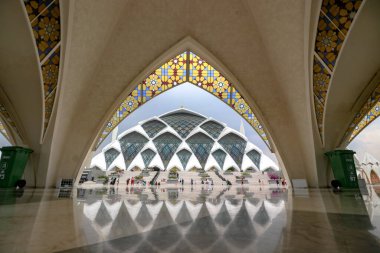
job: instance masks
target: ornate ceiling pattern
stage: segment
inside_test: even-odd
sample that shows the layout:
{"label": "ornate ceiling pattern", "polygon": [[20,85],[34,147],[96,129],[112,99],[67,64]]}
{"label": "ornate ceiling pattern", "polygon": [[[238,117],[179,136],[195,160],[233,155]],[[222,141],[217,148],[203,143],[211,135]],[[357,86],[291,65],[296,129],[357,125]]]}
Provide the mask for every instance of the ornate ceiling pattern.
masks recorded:
{"label": "ornate ceiling pattern", "polygon": [[43,109],[44,119],[43,135],[44,135],[48,126],[53,109],[59,77],[60,55],[61,36],[60,13],[59,0],[24,0],[26,10],[34,36],[39,59],[43,82],[43,88],[44,105]]}
{"label": "ornate ceiling pattern", "polygon": [[361,5],[362,0],[323,0],[320,13],[317,30],[314,52],[313,67],[313,89],[315,113],[319,131],[322,140],[323,142],[323,129],[324,111],[328,90],[330,83],[331,76],[334,71],[335,65],[344,41],[355,16]]}
{"label": "ornate ceiling pattern", "polygon": [[222,74],[203,59],[192,52],[186,51],[169,60],[153,72],[145,79],[135,87],[135,88],[121,103],[103,129],[98,140],[96,147],[98,147],[117,125],[131,113],[146,102],[158,95],[182,83],[189,82],[205,90],[215,96],[228,105],[244,118],[256,131],[271,150],[267,136],[263,127],[254,114],[252,109],[241,94],[231,82],[225,78]]}

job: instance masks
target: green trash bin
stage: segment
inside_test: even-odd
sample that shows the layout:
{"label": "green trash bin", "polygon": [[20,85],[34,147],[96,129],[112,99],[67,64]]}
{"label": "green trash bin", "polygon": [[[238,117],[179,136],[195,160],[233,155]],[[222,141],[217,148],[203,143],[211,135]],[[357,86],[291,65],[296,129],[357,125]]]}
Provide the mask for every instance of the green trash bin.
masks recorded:
{"label": "green trash bin", "polygon": [[17,146],[10,146],[8,147],[3,147],[0,149],[2,153],[0,163],[0,188],[4,188],[15,187],[17,181],[21,179],[25,169],[26,164],[28,160],[29,156],[33,151],[30,149]]}
{"label": "green trash bin", "polygon": [[340,181],[342,187],[347,188],[358,188],[358,182],[355,165],[353,156],[355,152],[351,150],[336,150],[324,153],[329,157],[335,179]]}

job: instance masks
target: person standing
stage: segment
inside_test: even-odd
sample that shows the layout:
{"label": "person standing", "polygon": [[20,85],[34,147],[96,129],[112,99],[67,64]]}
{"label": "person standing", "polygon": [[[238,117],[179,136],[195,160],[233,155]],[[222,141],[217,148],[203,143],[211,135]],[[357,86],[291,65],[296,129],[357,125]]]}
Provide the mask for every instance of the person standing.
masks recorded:
{"label": "person standing", "polygon": [[130,180],[130,178],[127,178],[126,183],[128,187]]}

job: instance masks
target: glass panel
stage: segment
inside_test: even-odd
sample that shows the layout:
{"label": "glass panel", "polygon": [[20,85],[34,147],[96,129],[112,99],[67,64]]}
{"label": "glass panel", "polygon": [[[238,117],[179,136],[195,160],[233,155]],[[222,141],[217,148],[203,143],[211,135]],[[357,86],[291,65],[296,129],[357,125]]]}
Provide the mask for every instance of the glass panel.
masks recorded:
{"label": "glass panel", "polygon": [[231,133],[230,133],[220,139],[219,142],[222,146],[234,160],[238,166],[240,169],[241,167],[244,154],[244,153],[247,143],[245,140],[235,134]]}
{"label": "glass panel", "polygon": [[215,151],[212,154],[215,159],[218,163],[221,169],[223,170],[223,166],[224,166],[225,159],[227,155],[225,152],[219,149]]}
{"label": "glass panel", "polygon": [[187,143],[190,147],[194,154],[197,158],[203,168],[204,168],[211,150],[213,146],[214,142],[211,138],[202,133],[196,133],[196,134],[192,136],[188,139],[186,141]]}
{"label": "glass panel", "polygon": [[254,150],[252,150],[248,152],[247,155],[252,161],[256,166],[259,170],[260,169],[260,165],[261,155],[258,151]]}
{"label": "glass panel", "polygon": [[147,101],[159,94],[179,84],[186,82],[186,60],[187,54],[185,52],[170,60],[166,63],[161,66],[148,76],[142,83],[142,90],[143,102]]}
{"label": "glass panel", "polygon": [[234,109],[250,124],[261,137],[267,145],[269,147],[270,147],[268,139],[261,124],[253,113],[251,109],[240,93],[236,88],[232,87],[231,88],[231,103]]}
{"label": "glass panel", "polygon": [[126,135],[119,140],[121,147],[122,152],[124,157],[126,168],[127,169],[133,160],[142,149],[148,141],[148,139],[142,135],[136,132],[133,132]]}
{"label": "glass panel", "polygon": [[175,113],[161,117],[162,121],[163,120],[175,130],[182,138],[186,138],[194,128],[200,124],[201,122],[205,120],[205,118],[198,115],[194,115],[189,113],[179,112],[180,113]]}
{"label": "glass panel", "polygon": [[145,149],[147,150],[144,150],[141,154],[142,157],[146,168],[147,167],[148,167],[151,161],[152,161],[156,154],[154,151],[150,149]]}
{"label": "glass panel", "polygon": [[107,170],[109,167],[112,163],[117,157],[120,153],[120,152],[113,148],[112,148],[108,150],[104,153],[105,157],[106,164]]}
{"label": "glass panel", "polygon": [[216,96],[229,105],[229,97],[230,91],[229,89],[231,85],[229,81],[218,71],[215,69],[204,60],[198,56],[191,52],[190,51],[189,68],[189,79],[188,81],[209,92]]}
{"label": "glass panel", "polygon": [[182,150],[178,152],[177,151],[177,155],[179,159],[180,160],[183,167],[183,170],[185,170],[188,162],[191,156],[191,152],[187,150],[184,149]]}
{"label": "glass panel", "polygon": [[209,121],[200,126],[202,127],[201,128],[207,132],[209,134],[215,139],[217,139],[222,131],[223,131],[224,127],[224,126],[214,121]]}
{"label": "glass panel", "polygon": [[2,122],[0,120],[0,131],[3,136],[9,141],[9,137],[4,126]]}
{"label": "glass panel", "polygon": [[141,125],[150,138],[152,138],[156,136],[160,131],[166,127],[167,126],[163,123],[157,120],[151,120]]}
{"label": "glass panel", "polygon": [[155,139],[153,140],[154,146],[155,145],[160,156],[163,162],[165,169],[169,163],[174,154],[181,143],[182,141],[177,137],[170,133],[166,132],[166,133],[162,134]]}

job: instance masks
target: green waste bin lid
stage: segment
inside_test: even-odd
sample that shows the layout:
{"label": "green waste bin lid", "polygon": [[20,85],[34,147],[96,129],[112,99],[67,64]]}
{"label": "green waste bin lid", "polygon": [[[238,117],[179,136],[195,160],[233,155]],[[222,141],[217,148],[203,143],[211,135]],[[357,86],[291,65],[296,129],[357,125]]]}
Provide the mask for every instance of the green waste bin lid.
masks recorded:
{"label": "green waste bin lid", "polygon": [[335,154],[355,154],[356,152],[352,150],[331,150],[333,151],[326,152],[325,155],[329,156]]}
{"label": "green waste bin lid", "polygon": [[31,153],[33,152],[33,150],[28,148],[26,148],[19,146],[7,146],[0,148],[0,151],[4,152],[5,151],[25,151]]}

